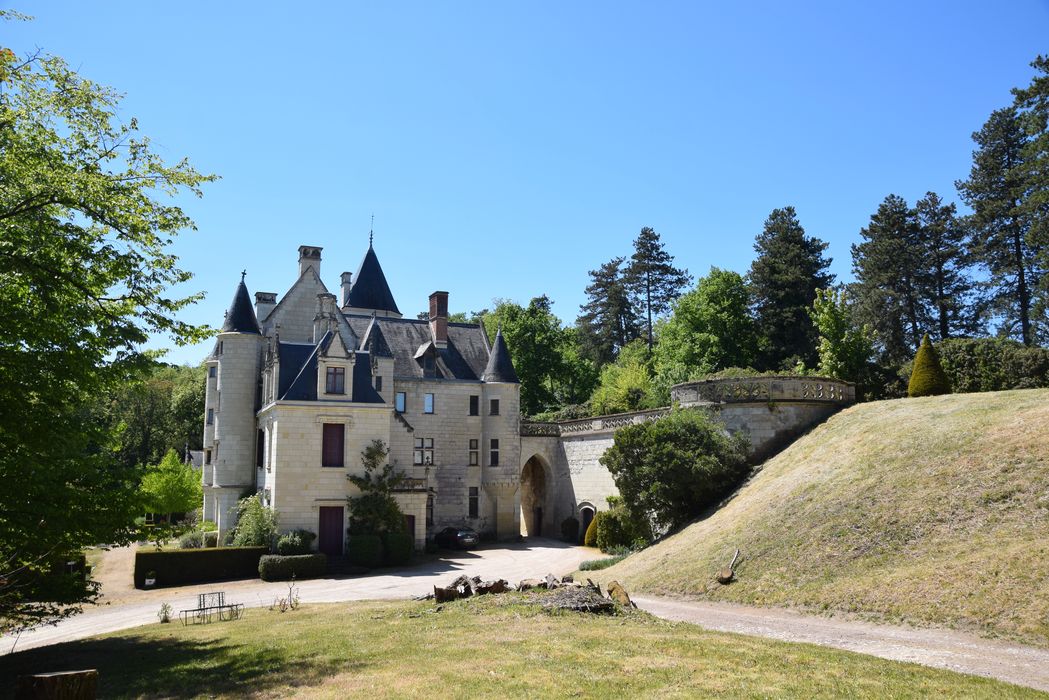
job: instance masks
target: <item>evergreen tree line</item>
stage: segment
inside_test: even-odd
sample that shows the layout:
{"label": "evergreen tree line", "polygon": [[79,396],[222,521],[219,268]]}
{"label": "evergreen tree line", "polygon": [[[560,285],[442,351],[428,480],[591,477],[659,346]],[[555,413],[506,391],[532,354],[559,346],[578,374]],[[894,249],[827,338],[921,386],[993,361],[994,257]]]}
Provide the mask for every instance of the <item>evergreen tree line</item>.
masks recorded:
{"label": "evergreen tree line", "polygon": [[697,281],[674,261],[653,228],[641,228],[631,256],[618,256],[590,271],[587,298],[574,325],[562,328],[544,295],[524,307],[502,300],[491,314],[501,321],[522,381],[522,410],[527,414],[562,418],[667,405],[672,384],[715,373],[816,372],[858,382],[867,397],[903,395],[901,376],[926,334],[934,341],[991,336],[1036,347],[1049,341],[1049,92],[1049,58],[1039,56],[1032,64],[1037,74],[1028,87],[1013,90],[1013,104],[995,111],[974,135],[973,163],[967,178],[956,182],[958,196],[972,212],[961,216],[954,205],[932,191],[912,204],[894,193],[885,197],[851,249],[854,283],[838,284],[829,270],[828,243],[806,233],[791,205],[772,211],[754,242],[755,257],[747,274],[713,268]]}

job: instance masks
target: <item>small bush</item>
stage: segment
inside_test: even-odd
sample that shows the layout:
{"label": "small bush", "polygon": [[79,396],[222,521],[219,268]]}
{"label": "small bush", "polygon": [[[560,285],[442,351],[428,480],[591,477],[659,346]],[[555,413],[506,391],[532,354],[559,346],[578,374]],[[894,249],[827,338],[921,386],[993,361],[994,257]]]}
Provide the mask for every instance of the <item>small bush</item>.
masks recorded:
{"label": "small bush", "polygon": [[627,554],[622,554],[601,559],[593,560],[586,560],[580,563],[579,568],[580,571],[594,571],[604,569],[618,563],[626,558]]}
{"label": "small bush", "polygon": [[311,553],[311,545],[316,536],[313,532],[300,529],[284,534],[277,540],[276,549],[277,554],[283,556],[305,555]]}
{"label": "small bush", "polygon": [[408,563],[411,559],[414,548],[414,539],[408,532],[392,532],[386,534],[383,539],[385,554],[385,565],[402,565]]}
{"label": "small bush", "polygon": [[202,536],[203,542],[203,546],[207,548],[213,548],[218,546],[218,531],[205,531]]}
{"label": "small bush", "polygon": [[272,548],[277,532],[278,520],[276,512],[264,505],[258,493],[239,500],[237,507],[238,513],[237,523],[232,543],[237,547],[260,546]]}
{"label": "small bush", "polygon": [[570,516],[561,522],[561,529],[562,539],[566,542],[574,543],[578,540],[579,524],[578,519],[572,516]]}
{"label": "small bush", "polygon": [[135,555],[134,581],[136,588],[143,588],[147,572],[155,572],[156,586],[161,587],[197,583],[204,583],[229,579],[257,577],[259,558],[269,551],[264,547],[224,547],[212,549],[167,550],[161,551],[139,550]]}
{"label": "small bush", "polygon": [[377,535],[369,535],[357,534],[350,536],[346,550],[347,557],[352,564],[372,568],[379,566],[383,561],[383,547],[381,538]]}
{"label": "small bush", "polygon": [[597,542],[598,524],[605,511],[599,511],[595,513],[588,527],[584,536],[584,545],[590,547],[597,547]]}
{"label": "small bush", "polygon": [[180,549],[200,549],[203,545],[203,533],[199,531],[192,531],[182,535],[179,539],[179,545]]}
{"label": "small bush", "polygon": [[930,342],[928,334],[925,334],[915,358],[912,372],[908,386],[908,396],[913,397],[932,396],[951,393],[951,389],[935,348]]}
{"label": "small bush", "polygon": [[260,558],[258,566],[259,576],[266,581],[288,580],[292,578],[299,579],[315,578],[325,574],[327,569],[327,557],[323,552],[290,556],[272,555],[265,555]]}
{"label": "small bush", "polygon": [[643,547],[653,538],[648,522],[641,518],[636,517],[624,504],[618,503],[604,513],[598,526],[596,536],[596,546],[604,552],[610,553],[620,549],[628,550],[640,542]]}
{"label": "small bush", "polygon": [[202,520],[199,526],[199,530],[205,533],[217,531],[217,526],[215,522],[208,520]]}

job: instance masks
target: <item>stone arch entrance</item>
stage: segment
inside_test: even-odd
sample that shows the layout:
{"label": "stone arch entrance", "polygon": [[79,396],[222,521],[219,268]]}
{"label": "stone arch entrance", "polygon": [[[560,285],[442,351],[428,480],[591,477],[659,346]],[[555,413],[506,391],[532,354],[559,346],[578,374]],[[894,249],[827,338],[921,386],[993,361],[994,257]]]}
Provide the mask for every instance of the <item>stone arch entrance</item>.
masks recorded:
{"label": "stone arch entrance", "polygon": [[590,503],[585,502],[579,505],[579,518],[580,524],[579,541],[582,543],[587,530],[595,516],[596,510]]}
{"label": "stone arch entrance", "polygon": [[[534,454],[525,464],[521,473],[521,534],[530,537],[540,537],[544,535],[544,520],[550,518],[546,504],[548,488],[547,469],[541,458]],[[546,533],[548,537],[552,533]]]}

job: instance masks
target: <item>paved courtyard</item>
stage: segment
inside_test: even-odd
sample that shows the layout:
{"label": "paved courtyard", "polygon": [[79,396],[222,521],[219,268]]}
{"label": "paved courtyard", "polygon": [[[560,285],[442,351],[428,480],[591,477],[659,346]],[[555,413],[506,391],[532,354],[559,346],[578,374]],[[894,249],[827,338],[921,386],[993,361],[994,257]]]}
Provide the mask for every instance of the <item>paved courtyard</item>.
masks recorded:
{"label": "paved courtyard", "polygon": [[[602,556],[594,550],[566,544],[555,540],[540,539],[518,544],[497,545],[467,552],[448,552],[438,559],[399,569],[381,569],[373,575],[306,580],[298,583],[301,599],[304,604],[376,599],[409,598],[431,592],[434,584],[443,585],[462,574],[490,579],[503,578],[515,584],[522,579],[552,573],[559,576],[574,571],[582,560]],[[225,591],[227,602],[243,603],[247,608],[268,606],[277,595],[287,595],[287,583],[267,583],[256,579],[215,583],[138,592],[129,586],[130,570],[122,577],[112,570],[102,573],[103,601],[101,605],[86,607],[85,612],[53,627],[46,627],[22,634],[17,640],[12,636],[4,636],[0,641],[0,654],[93,636],[156,622],[159,606],[166,601],[176,611],[195,607],[197,594],[217,590]],[[105,563],[131,561],[121,552],[116,552]]]}

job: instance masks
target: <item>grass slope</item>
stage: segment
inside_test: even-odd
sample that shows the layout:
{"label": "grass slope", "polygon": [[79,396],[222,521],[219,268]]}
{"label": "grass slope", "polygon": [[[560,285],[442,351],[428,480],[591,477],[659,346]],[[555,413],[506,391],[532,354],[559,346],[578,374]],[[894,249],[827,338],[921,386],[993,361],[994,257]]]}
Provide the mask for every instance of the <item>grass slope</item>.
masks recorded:
{"label": "grass slope", "polygon": [[[1049,390],[1042,389],[884,401],[854,406],[840,413],[772,459],[723,508],[666,540],[592,577],[606,581],[617,578],[633,591],[763,605],[861,613],[876,619],[945,625],[1049,646]],[[736,547],[744,553],[735,584],[720,586],[713,581],[714,571],[728,564]]]}
{"label": "grass slope", "polygon": [[104,637],[26,651],[0,658],[0,685],[11,692],[14,674],[94,667],[100,671],[99,697],[497,697],[846,697],[893,698],[930,697],[1045,698],[1045,694],[999,682],[813,646],[707,632],[692,625],[667,622],[636,612],[614,617],[546,614],[519,595],[468,600],[437,607],[431,603],[396,602],[307,606],[289,613],[250,609],[242,621],[191,627],[155,624]]}

